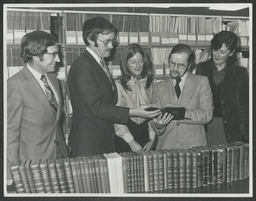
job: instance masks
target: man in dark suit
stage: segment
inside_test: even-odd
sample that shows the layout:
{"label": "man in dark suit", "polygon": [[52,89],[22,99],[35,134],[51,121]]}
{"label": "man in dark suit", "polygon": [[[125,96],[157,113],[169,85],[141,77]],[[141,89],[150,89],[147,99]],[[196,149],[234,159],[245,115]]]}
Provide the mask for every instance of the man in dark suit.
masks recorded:
{"label": "man in dark suit", "polygon": [[113,146],[114,128],[113,123],[126,124],[129,116],[138,116],[146,118],[151,118],[159,114],[159,110],[150,112],[145,110],[146,106],[141,106],[137,108],[129,108],[116,106],[117,100],[117,93],[116,86],[105,63],[104,58],[109,57],[113,48],[113,44],[117,35],[117,31],[113,24],[104,18],[100,17],[96,17],[84,22],[83,29],[83,39],[87,47],[84,53],[75,60],[72,65],[68,75],[68,86],[70,94],[70,98],[73,111],[71,132],[69,137],[72,156],[89,155],[108,153],[114,151]]}
{"label": "man in dark suit", "polygon": [[[57,41],[52,35],[43,31],[35,31],[25,35],[22,39],[21,44],[21,56],[26,64],[22,70],[12,77],[7,80],[7,116],[8,120],[7,125],[7,168],[11,162],[32,160],[49,159],[68,157],[68,153],[60,123],[62,112],[62,99],[59,87],[59,83],[56,76],[53,72],[55,69],[56,62],[59,62]],[[11,182],[9,171],[8,172],[8,178]]]}

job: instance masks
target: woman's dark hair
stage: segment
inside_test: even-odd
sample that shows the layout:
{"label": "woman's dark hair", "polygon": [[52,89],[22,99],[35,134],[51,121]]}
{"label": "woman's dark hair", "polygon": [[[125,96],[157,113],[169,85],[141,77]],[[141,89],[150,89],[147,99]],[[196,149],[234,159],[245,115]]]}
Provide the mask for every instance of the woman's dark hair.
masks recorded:
{"label": "woman's dark hair", "polygon": [[32,60],[33,56],[37,56],[41,59],[46,52],[47,54],[47,48],[50,46],[56,45],[58,43],[57,42],[56,38],[52,35],[46,32],[42,31],[33,31],[24,35],[21,41],[21,52],[20,57],[23,58],[24,62],[26,63],[31,60]]}
{"label": "woman's dark hair", "polygon": [[228,58],[227,63],[227,65],[231,65],[237,61],[237,49],[239,41],[238,36],[234,33],[230,31],[221,31],[215,35],[211,41],[211,49],[213,50],[217,50],[221,49],[222,45],[225,44],[228,50],[232,52],[234,51],[234,54]]}
{"label": "woman's dark hair", "polygon": [[189,55],[188,60],[188,66],[192,65],[194,63],[195,59],[195,55],[193,51],[190,47],[190,46],[183,44],[178,44],[174,46],[171,51],[168,57],[168,62],[170,59],[172,54],[179,53],[187,53]]}
{"label": "woman's dark hair", "polygon": [[83,39],[85,43],[88,46],[90,44],[87,38],[90,36],[90,40],[94,41],[95,43],[96,48],[97,46],[97,38],[100,33],[104,35],[111,33],[114,33],[115,35],[115,39],[116,39],[118,31],[114,25],[106,19],[102,17],[96,17],[85,21],[83,25]]}
{"label": "woman's dark hair", "polygon": [[144,63],[142,72],[138,78],[141,79],[147,77],[148,77],[146,85],[146,88],[150,87],[153,81],[153,65],[152,61],[149,56],[142,47],[138,44],[129,44],[129,45],[125,47],[122,53],[120,63],[121,74],[121,78],[120,79],[121,83],[126,90],[129,90],[127,83],[131,78],[133,75],[130,71],[127,65],[128,60],[138,53],[139,53],[142,55]]}

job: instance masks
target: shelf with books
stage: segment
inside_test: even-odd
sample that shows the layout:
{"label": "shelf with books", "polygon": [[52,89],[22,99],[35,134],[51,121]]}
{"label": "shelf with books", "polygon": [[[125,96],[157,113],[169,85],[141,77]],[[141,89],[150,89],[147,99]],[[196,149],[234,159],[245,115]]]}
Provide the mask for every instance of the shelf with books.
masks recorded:
{"label": "shelf with books", "polygon": [[[157,193],[161,194],[168,193],[249,193],[250,180],[252,179],[249,174],[250,170],[249,155],[249,144],[244,142],[229,143],[209,146],[203,146],[193,147],[189,149],[180,149],[176,148],[170,149],[119,153],[111,153],[100,155],[77,157],[67,159],[30,161],[27,168],[31,170],[32,176],[30,182],[27,177],[24,181],[22,169],[26,161],[18,163],[13,163],[10,168],[14,181],[14,186],[17,193],[26,193],[31,191],[25,191],[25,184],[34,182],[35,186],[35,193],[45,193],[50,191],[56,193],[90,193],[123,194],[129,195],[135,193]],[[46,186],[50,188],[47,191]]]}

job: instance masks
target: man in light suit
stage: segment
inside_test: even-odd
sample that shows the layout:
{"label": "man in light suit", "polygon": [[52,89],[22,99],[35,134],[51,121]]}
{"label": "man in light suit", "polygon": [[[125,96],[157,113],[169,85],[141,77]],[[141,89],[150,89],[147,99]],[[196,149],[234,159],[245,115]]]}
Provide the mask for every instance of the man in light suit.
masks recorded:
{"label": "man in light suit", "polygon": [[[12,77],[8,79],[7,84],[7,143],[7,167],[13,162],[20,161],[61,158],[68,157],[68,153],[60,123],[62,115],[62,99],[58,81],[54,72],[56,63],[60,61],[58,55],[58,48],[56,39],[50,34],[42,31],[34,31],[27,34],[22,38],[21,45],[21,56],[25,63],[23,69]],[[8,172],[8,179],[10,179],[9,170]],[[41,80],[41,77],[46,78]]]}
{"label": "man in light suit", "polygon": [[67,82],[70,94],[70,98],[73,111],[72,118],[72,125],[69,138],[72,156],[94,155],[108,153],[114,151],[113,142],[115,133],[114,128],[114,123],[126,124],[129,116],[138,116],[146,118],[151,118],[160,114],[160,110],[156,111],[146,111],[147,106],[142,106],[135,108],[131,108],[116,106],[117,100],[117,91],[116,86],[105,63],[104,58],[110,57],[117,35],[117,31],[113,24],[104,18],[100,17],[96,17],[85,21],[83,27],[83,39],[86,45],[86,49],[84,53],[79,56],[73,63],[69,71]]}
{"label": "man in light suit", "polygon": [[170,54],[168,59],[170,71],[170,78],[164,81],[159,83],[154,86],[153,96],[151,104],[155,106],[162,107],[170,106],[171,107],[185,107],[185,120],[172,120],[172,116],[166,113],[161,115],[153,120],[153,126],[159,135],[157,145],[157,149],[182,148],[189,148],[194,146],[205,145],[207,144],[206,133],[205,135],[204,124],[208,123],[211,119],[213,114],[213,105],[212,94],[209,83],[208,78],[204,76],[193,75],[188,70],[194,59],[194,54],[189,46],[183,44],[179,44],[174,46]]}

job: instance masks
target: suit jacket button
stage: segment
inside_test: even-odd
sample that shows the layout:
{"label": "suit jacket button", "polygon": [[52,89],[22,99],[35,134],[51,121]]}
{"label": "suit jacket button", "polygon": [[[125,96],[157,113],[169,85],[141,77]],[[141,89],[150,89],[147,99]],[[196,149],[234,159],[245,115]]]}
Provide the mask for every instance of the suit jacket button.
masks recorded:
{"label": "suit jacket button", "polygon": [[223,100],[221,100],[221,104],[224,104],[226,102]]}
{"label": "suit jacket button", "polygon": [[59,145],[59,141],[58,140],[54,140],[54,143],[58,146]]}
{"label": "suit jacket button", "polygon": [[224,120],[223,123],[226,124],[227,124],[227,120]]}

